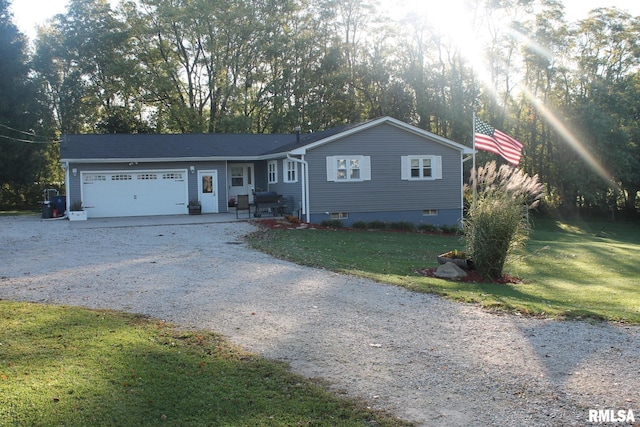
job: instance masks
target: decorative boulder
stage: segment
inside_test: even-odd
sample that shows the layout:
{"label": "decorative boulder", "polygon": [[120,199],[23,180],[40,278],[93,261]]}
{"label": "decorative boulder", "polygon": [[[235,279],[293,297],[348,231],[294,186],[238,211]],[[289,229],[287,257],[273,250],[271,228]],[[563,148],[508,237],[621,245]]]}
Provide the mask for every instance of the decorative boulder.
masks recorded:
{"label": "decorative boulder", "polygon": [[447,262],[447,263],[440,265],[435,272],[435,276],[442,278],[454,279],[466,277],[467,273],[461,268],[452,262]]}

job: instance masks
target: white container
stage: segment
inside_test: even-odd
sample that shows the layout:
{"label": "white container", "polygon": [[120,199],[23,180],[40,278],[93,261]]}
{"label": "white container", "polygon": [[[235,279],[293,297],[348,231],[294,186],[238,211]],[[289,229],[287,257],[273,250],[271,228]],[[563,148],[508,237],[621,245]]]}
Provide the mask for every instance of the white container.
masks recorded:
{"label": "white container", "polygon": [[69,211],[68,213],[68,217],[70,221],[82,221],[87,220],[87,212],[83,210],[84,211]]}

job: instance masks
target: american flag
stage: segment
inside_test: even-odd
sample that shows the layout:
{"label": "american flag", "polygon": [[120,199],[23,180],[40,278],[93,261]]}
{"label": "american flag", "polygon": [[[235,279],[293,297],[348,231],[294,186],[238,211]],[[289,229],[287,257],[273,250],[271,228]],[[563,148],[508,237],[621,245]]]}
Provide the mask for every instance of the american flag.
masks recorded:
{"label": "american flag", "polygon": [[515,139],[484,122],[475,117],[475,148],[495,153],[500,155],[511,164],[518,165],[522,154],[523,144]]}

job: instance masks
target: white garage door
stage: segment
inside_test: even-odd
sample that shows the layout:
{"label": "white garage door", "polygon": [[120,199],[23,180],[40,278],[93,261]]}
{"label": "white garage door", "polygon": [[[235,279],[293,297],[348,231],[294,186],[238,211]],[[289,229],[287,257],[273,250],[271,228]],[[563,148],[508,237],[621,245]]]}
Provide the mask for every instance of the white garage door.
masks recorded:
{"label": "white garage door", "polygon": [[108,217],[187,214],[187,199],[188,195],[186,170],[163,170],[161,171],[124,171],[102,172],[82,172],[82,200],[88,217]]}

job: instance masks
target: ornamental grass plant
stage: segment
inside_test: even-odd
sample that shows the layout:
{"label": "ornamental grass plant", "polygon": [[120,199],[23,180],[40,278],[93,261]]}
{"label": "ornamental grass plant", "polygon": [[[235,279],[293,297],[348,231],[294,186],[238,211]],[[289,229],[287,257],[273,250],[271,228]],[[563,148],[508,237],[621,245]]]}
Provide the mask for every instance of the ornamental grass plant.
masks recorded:
{"label": "ornamental grass plant", "polygon": [[504,164],[498,168],[494,161],[472,172],[471,181],[474,197],[464,222],[464,236],[468,251],[473,259],[475,267],[485,280],[495,280],[502,277],[507,256],[523,245],[527,238],[531,226],[529,219],[528,210],[536,207],[544,193],[544,188],[537,175],[532,177],[517,169]]}

